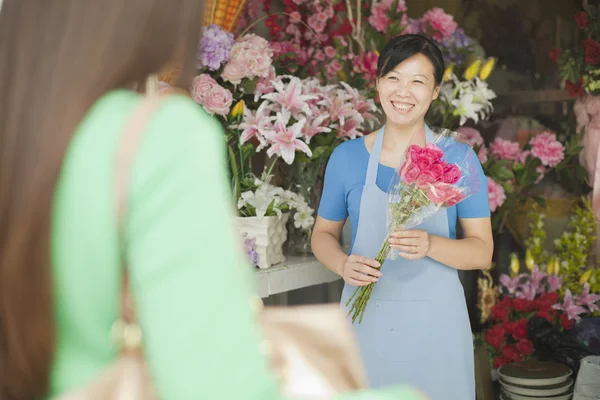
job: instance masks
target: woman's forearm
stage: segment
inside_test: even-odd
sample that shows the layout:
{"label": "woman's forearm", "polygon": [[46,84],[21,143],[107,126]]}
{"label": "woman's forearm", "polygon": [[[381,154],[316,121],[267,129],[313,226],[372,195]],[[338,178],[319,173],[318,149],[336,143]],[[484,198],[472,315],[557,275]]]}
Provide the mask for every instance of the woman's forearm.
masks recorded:
{"label": "woman's forearm", "polygon": [[312,250],[317,259],[326,267],[333,272],[341,276],[343,267],[348,257],[348,255],[343,252],[338,238],[331,234],[332,233],[315,231],[312,236],[311,242]]}
{"label": "woman's forearm", "polygon": [[427,256],[441,263],[456,269],[463,270],[469,270],[484,269],[490,267],[492,260],[493,246],[476,237],[470,237],[456,240],[434,235],[430,235],[430,247]]}

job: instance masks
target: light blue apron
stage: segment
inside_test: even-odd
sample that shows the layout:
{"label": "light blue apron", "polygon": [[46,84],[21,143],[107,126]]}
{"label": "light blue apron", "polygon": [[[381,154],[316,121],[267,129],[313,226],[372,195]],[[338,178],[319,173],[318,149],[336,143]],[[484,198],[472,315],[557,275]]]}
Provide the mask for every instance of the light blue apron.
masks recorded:
{"label": "light blue apron", "polygon": [[[472,336],[463,289],[456,270],[426,257],[416,262],[400,258],[396,260],[386,260],[382,267],[383,275],[374,287],[362,323],[353,325],[372,388],[398,384],[407,384],[420,389],[427,393],[432,400],[475,400],[474,358]],[[383,139],[383,128],[378,132],[369,160],[365,185],[362,193],[358,226],[352,253],[371,258],[375,257],[386,236],[386,214],[387,194],[376,186],[376,179]],[[434,235],[449,237],[447,210],[442,209],[415,229],[424,229]],[[341,304],[345,304],[356,288],[346,284],[343,290]],[[431,142],[435,135],[427,127],[427,142]]]}

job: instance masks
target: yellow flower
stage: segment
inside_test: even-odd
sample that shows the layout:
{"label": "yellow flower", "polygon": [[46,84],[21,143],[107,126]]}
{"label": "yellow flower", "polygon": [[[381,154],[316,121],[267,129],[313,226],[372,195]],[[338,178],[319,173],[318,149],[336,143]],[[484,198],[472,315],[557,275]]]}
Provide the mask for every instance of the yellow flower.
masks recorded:
{"label": "yellow flower", "polygon": [[479,79],[485,80],[489,77],[492,72],[494,68],[496,63],[496,59],[492,57],[489,57],[481,69],[479,77],[481,78]]}
{"label": "yellow flower", "polygon": [[339,79],[342,81],[346,81],[347,77],[344,71],[343,70],[339,70],[337,74]]}
{"label": "yellow flower", "polygon": [[528,248],[526,252],[525,263],[527,267],[530,271],[532,270],[535,264],[532,253],[531,252]]}
{"label": "yellow flower", "polygon": [[243,100],[240,100],[233,108],[231,111],[230,115],[232,118],[236,118],[239,116],[243,115],[245,105]]}
{"label": "yellow flower", "polygon": [[548,262],[547,267],[547,271],[548,275],[553,275],[554,273],[555,262],[556,260],[557,259],[553,258]]}
{"label": "yellow flower", "polygon": [[559,259],[556,259],[554,267],[554,273],[555,275],[559,275],[561,266],[561,263]]}
{"label": "yellow flower", "polygon": [[464,77],[467,80],[471,80],[476,77],[479,71],[481,63],[481,59],[477,59],[465,70]]}
{"label": "yellow flower", "polygon": [[445,82],[450,80],[453,73],[454,65],[455,64],[450,64],[446,69],[443,76],[443,81]]}
{"label": "yellow flower", "polygon": [[592,273],[593,272],[592,269],[588,269],[587,271],[582,274],[579,280],[580,285],[584,285],[589,280]]}
{"label": "yellow flower", "polygon": [[518,274],[520,269],[520,265],[518,257],[516,253],[512,253],[511,256],[511,261],[510,266],[511,274],[513,277],[517,275]]}

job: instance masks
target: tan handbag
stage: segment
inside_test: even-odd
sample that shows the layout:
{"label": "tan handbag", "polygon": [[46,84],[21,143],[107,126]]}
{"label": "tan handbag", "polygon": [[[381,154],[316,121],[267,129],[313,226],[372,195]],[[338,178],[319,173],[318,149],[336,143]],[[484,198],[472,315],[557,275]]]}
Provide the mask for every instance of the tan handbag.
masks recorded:
{"label": "tan handbag", "polygon": [[[264,307],[261,299],[257,296],[251,300],[265,337],[260,347],[271,360],[273,369],[280,383],[283,396],[290,398],[317,399],[330,398],[335,394],[366,387],[366,378],[353,334],[342,310],[338,305],[322,305],[291,307]],[[151,400],[156,399],[150,377],[144,361],[142,347],[142,332],[135,320],[135,314],[128,286],[125,251],[123,247],[121,254],[123,277],[120,318],[113,327],[114,340],[119,347],[119,355],[115,363],[91,383],[68,393],[58,396],[53,400]],[[166,96],[149,96],[142,101],[125,127],[117,152],[115,171],[115,199],[119,229],[122,239],[130,167],[143,136],[145,126]]]}

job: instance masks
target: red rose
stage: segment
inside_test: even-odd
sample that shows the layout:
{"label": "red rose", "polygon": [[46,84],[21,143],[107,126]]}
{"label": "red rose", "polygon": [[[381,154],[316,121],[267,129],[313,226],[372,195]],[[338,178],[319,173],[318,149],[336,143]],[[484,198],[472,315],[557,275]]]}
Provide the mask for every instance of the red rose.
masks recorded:
{"label": "red rose", "polygon": [[586,54],[585,60],[587,64],[593,65],[597,65],[600,61],[600,44],[594,40],[590,39],[583,40],[583,42],[585,49],[585,56]]}
{"label": "red rose", "polygon": [[556,303],[558,300],[559,296],[557,292],[549,292],[545,294],[544,294],[542,298],[544,301],[552,305]]}
{"label": "red rose", "polygon": [[532,306],[531,301],[521,298],[517,298],[513,300],[513,306],[516,312],[528,312],[531,310]]}
{"label": "red rose", "polygon": [[565,80],[565,87],[569,95],[575,97],[582,97],[585,93],[583,86],[583,79],[580,77],[577,83],[573,83],[569,80]]}
{"label": "red rose", "polygon": [[554,49],[550,51],[548,55],[549,60],[553,63],[555,63],[557,62],[560,55],[560,50],[558,49]]}
{"label": "red rose", "polygon": [[494,368],[499,368],[502,366],[511,362],[512,361],[502,356],[498,356],[494,358],[493,365]]}
{"label": "red rose", "polygon": [[560,323],[563,329],[567,330],[571,330],[574,326],[576,321],[569,319],[567,315],[563,313],[563,314],[560,315]]}
{"label": "red rose", "polygon": [[504,343],[505,335],[505,330],[500,325],[496,325],[491,328],[484,333],[484,338],[489,345],[496,349],[500,349]]}
{"label": "red rose", "polygon": [[491,310],[491,318],[494,320],[499,321],[506,322],[509,320],[508,316],[510,309],[506,305],[501,302],[493,306]]}
{"label": "red rose", "polygon": [[553,318],[551,313],[549,311],[545,311],[545,310],[543,311],[538,311],[536,314],[537,317],[543,318],[550,322],[552,322]]}
{"label": "red rose", "polygon": [[576,14],[575,19],[576,22],[579,28],[579,29],[584,30],[587,28],[588,21],[588,17],[587,13],[583,12],[580,12]]}
{"label": "red rose", "polygon": [[512,322],[509,321],[502,324],[502,326],[507,334],[510,335],[513,333],[514,324]]}
{"label": "red rose", "polygon": [[534,352],[533,351],[533,343],[529,340],[525,339],[521,339],[516,345],[517,350],[523,355],[525,356],[529,355]]}
{"label": "red rose", "polygon": [[455,184],[460,180],[461,176],[462,175],[460,170],[457,165],[453,164],[446,164],[444,168],[443,175],[443,182],[446,183],[451,184]]}
{"label": "red rose", "polygon": [[527,338],[528,334],[527,323],[528,325],[528,320],[527,318],[523,318],[516,322],[515,323],[513,329],[513,338],[516,340],[524,339]]}

